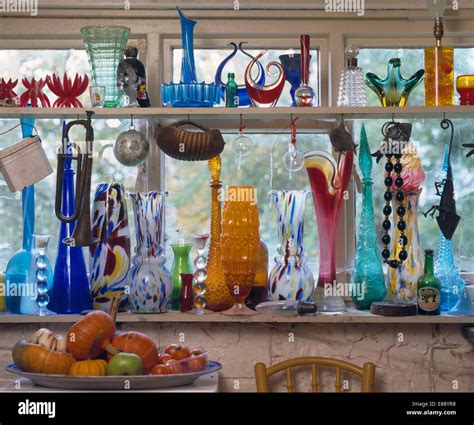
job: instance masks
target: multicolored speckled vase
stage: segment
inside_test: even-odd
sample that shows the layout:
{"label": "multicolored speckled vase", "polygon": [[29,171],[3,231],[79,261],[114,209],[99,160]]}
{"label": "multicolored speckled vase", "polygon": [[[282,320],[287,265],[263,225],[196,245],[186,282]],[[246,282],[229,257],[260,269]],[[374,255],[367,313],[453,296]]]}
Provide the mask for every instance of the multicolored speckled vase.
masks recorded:
{"label": "multicolored speckled vase", "polygon": [[115,294],[124,291],[130,266],[131,249],[130,244],[130,234],[124,187],[118,183],[100,183],[97,188],[94,198],[92,217],[92,233],[94,237],[99,239],[99,243],[90,247],[90,284],[93,303],[93,308],[108,312]]}
{"label": "multicolored speckled vase", "polygon": [[133,203],[136,227],[136,246],[129,278],[129,294],[132,313],[157,313],[166,312],[171,305],[171,298],[173,286],[170,274],[165,266],[166,259],[163,253],[165,199],[169,192],[150,192],[141,193],[130,193]]}
{"label": "multicolored speckled vase", "polygon": [[275,265],[269,275],[269,293],[273,300],[295,300],[308,301],[314,293],[314,278],[310,270],[305,264],[305,260],[303,244],[304,230],[304,221],[306,198],[309,192],[308,190],[272,190],[270,193],[275,206],[278,229],[279,244],[278,251],[279,255],[275,257]]}

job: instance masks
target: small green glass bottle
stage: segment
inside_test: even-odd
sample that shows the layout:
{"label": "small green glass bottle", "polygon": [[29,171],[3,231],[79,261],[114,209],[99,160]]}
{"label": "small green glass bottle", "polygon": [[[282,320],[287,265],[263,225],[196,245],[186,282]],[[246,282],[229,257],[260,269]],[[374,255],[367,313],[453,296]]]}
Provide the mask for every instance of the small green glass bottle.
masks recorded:
{"label": "small green glass bottle", "polygon": [[418,279],[417,284],[418,315],[440,315],[441,293],[441,285],[439,279],[434,274],[433,254],[433,250],[429,249],[425,251],[425,255],[424,274]]}
{"label": "small green glass bottle", "polygon": [[238,105],[238,87],[235,81],[235,77],[234,73],[228,73],[228,81],[226,85],[225,97],[226,99],[226,107],[237,107]]}

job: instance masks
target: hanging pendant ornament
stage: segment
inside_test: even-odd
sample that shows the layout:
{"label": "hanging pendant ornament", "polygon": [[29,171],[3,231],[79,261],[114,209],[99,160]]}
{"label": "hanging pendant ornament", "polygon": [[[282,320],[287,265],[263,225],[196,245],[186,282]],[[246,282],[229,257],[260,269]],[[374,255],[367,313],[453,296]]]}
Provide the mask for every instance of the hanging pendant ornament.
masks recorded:
{"label": "hanging pendant ornament", "polygon": [[133,122],[133,116],[131,116],[131,121],[129,129],[119,134],[115,142],[113,149],[114,154],[117,160],[123,165],[131,167],[141,165],[148,157],[150,149],[149,142],[143,134],[135,129]]}
{"label": "hanging pendant ornament", "polygon": [[291,141],[288,147],[288,151],[284,154],[283,159],[285,167],[288,171],[293,172],[298,171],[302,169],[304,165],[304,158],[301,152],[299,152],[296,146],[296,121],[300,118],[296,118],[291,120]]}
{"label": "hanging pendant ornament", "polygon": [[[385,205],[383,208],[384,219],[382,223],[383,232],[382,241],[384,247],[382,251],[383,261],[393,268],[397,268],[408,256],[406,249],[409,240],[405,234],[406,224],[404,218],[406,211],[404,204],[405,195],[402,190],[404,181],[401,175],[403,168],[401,161],[404,144],[408,143],[411,133],[411,124],[391,121],[384,124],[382,128],[382,133],[384,137],[383,148],[372,155],[377,158],[377,164],[384,155],[386,158],[384,183],[386,188],[384,195]],[[396,225],[400,233],[400,243],[402,247],[398,254],[398,259],[389,259],[391,254],[389,247],[391,240],[389,233],[392,225],[390,218],[392,213],[392,202],[394,195],[398,206],[396,211],[398,218]],[[394,184],[395,190],[391,191]]]}
{"label": "hanging pendant ornament", "polygon": [[[454,234],[461,218],[456,211],[456,203],[454,197],[454,187],[452,171],[450,158],[451,156],[454,132],[454,128],[453,124],[450,120],[445,118],[441,122],[441,127],[446,130],[446,129],[451,128],[451,137],[449,147],[447,162],[447,171],[446,178],[441,182],[435,182],[436,195],[441,197],[440,204],[432,207],[427,211],[423,213],[426,218],[429,214],[432,218],[437,210],[439,214],[436,218],[439,227],[442,233],[447,240],[450,240]],[[442,187],[442,193],[439,192]]]}
{"label": "hanging pendant ornament", "polygon": [[243,124],[242,115],[240,115],[239,133],[238,137],[234,139],[233,144],[233,148],[238,157],[238,169],[240,170],[241,161],[242,157],[250,155],[252,151],[254,143],[252,139],[242,133],[246,126]]}

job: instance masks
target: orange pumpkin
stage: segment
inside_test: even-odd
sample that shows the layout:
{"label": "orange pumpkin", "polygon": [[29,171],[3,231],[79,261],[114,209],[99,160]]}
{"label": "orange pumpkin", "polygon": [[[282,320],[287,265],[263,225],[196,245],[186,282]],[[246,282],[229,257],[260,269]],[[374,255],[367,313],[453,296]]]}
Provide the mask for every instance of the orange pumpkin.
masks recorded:
{"label": "orange pumpkin", "polygon": [[137,355],[142,359],[144,375],[150,373],[153,366],[157,364],[159,360],[159,352],[154,342],[147,336],[139,332],[129,331],[130,332],[125,332],[118,335],[113,339],[111,344],[113,348],[109,350],[108,359],[110,359],[114,353],[121,352],[132,353]]}
{"label": "orange pumpkin", "polygon": [[89,313],[78,321],[69,329],[67,337],[67,351],[71,353],[78,360],[94,359],[100,355],[110,343],[115,333],[115,324],[113,319],[108,313],[98,310]]}
{"label": "orange pumpkin", "polygon": [[39,345],[30,343],[25,340],[20,340],[15,345],[12,352],[13,361],[21,370],[28,372],[50,374],[59,374],[64,375],[68,374],[70,367],[77,361],[70,353],[58,351],[53,351]]}
{"label": "orange pumpkin", "polygon": [[78,361],[74,363],[71,367],[69,371],[69,375],[74,376],[105,376],[107,373],[107,362],[102,359],[97,359],[93,360],[88,360]]}

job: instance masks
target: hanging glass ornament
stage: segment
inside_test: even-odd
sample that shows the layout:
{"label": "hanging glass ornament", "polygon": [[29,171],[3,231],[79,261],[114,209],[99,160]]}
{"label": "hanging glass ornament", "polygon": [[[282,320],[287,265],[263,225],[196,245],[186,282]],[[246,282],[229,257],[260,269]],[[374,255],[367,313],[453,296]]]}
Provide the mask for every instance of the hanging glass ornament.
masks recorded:
{"label": "hanging glass ornament", "polygon": [[304,158],[302,153],[297,149],[296,144],[296,126],[295,122],[299,119],[296,118],[291,121],[291,141],[286,152],[283,157],[284,166],[288,171],[293,172],[298,171],[302,169],[304,165]]}

